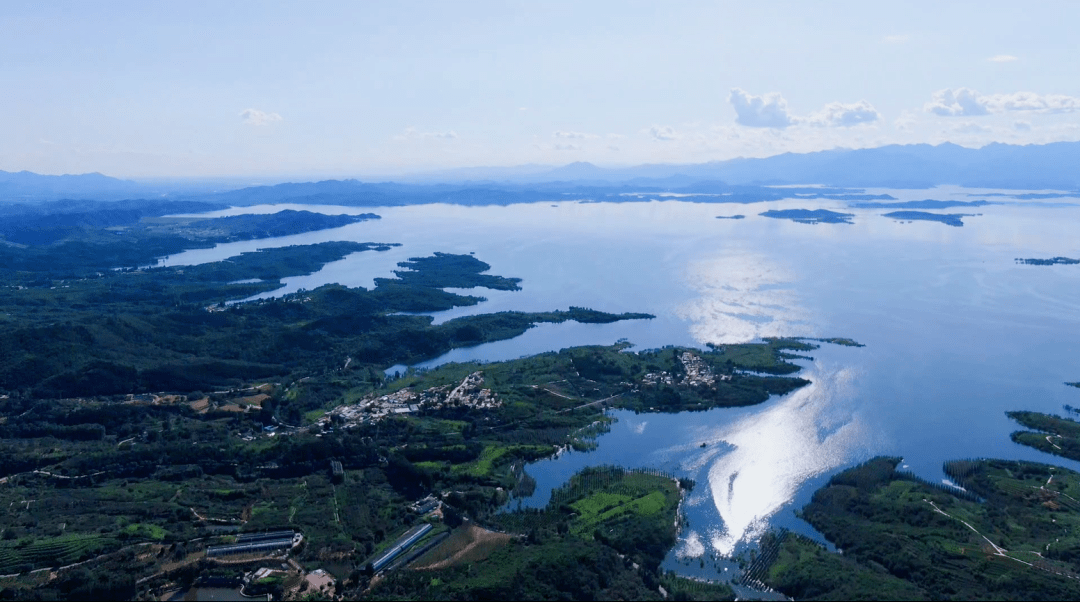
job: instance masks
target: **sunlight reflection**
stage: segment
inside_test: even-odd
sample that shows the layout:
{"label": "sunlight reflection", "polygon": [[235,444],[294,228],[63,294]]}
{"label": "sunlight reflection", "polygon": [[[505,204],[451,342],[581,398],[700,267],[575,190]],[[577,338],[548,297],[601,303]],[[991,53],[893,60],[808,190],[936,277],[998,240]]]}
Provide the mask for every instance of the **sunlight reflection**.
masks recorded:
{"label": "sunlight reflection", "polygon": [[754,254],[738,254],[691,262],[686,271],[686,277],[691,287],[699,292],[699,297],[683,304],[675,310],[678,316],[692,322],[690,331],[695,340],[704,343],[726,344],[748,342],[761,337],[778,336],[806,336],[812,334],[809,317],[806,312],[798,307],[796,294],[791,286],[796,278],[786,270],[765,256]]}
{"label": "sunlight reflection", "polygon": [[736,448],[728,453],[704,453],[695,463],[701,466],[709,465],[708,481],[713,501],[723,521],[723,528],[710,534],[710,544],[719,554],[730,555],[738,543],[758,538],[767,526],[767,519],[791,500],[802,483],[812,477],[852,461],[868,443],[867,431],[848,406],[837,401],[850,399],[853,377],[852,371],[846,368],[828,371],[816,364],[809,375],[813,382],[760,413],[751,415],[712,434],[714,440],[724,441]]}

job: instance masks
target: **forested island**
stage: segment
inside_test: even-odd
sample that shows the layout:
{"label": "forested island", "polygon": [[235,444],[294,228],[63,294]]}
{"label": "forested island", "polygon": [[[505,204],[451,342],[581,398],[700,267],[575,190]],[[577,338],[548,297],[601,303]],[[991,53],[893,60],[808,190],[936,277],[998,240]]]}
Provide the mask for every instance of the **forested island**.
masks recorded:
{"label": "forested island", "polygon": [[1065,257],[1055,257],[1050,259],[1038,258],[1017,258],[1015,262],[1026,265],[1038,265],[1042,266],[1051,265],[1073,265],[1080,264],[1080,259],[1076,259]]}

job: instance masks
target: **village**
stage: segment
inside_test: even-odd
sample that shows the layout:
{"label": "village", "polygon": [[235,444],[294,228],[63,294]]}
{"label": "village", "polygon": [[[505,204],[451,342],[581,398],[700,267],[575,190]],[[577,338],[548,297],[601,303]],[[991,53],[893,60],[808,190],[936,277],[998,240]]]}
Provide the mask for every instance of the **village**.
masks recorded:
{"label": "village", "polygon": [[648,373],[644,375],[642,384],[646,386],[671,385],[678,385],[694,387],[707,386],[713,386],[718,381],[731,381],[732,375],[716,375],[706,362],[696,355],[687,350],[678,355],[685,372],[680,378],[666,371],[655,373]]}
{"label": "village", "polygon": [[392,415],[415,412],[422,410],[435,410],[447,407],[465,407],[479,409],[494,408],[502,405],[491,389],[483,388],[484,380],[482,371],[470,373],[460,384],[452,388],[448,385],[434,387],[418,392],[408,387],[390,394],[382,395],[371,394],[355,404],[339,406],[324,416],[319,422],[324,428],[329,429],[334,427],[351,428],[365,423],[378,421]]}

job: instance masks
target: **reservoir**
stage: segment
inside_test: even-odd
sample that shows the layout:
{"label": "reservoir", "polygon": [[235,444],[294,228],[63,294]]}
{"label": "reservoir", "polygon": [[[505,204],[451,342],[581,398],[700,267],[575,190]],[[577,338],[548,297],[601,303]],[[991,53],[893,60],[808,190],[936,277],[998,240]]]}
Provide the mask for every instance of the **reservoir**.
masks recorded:
{"label": "reservoir", "polygon": [[[593,452],[569,452],[526,469],[539,482],[534,495],[510,504],[544,505],[551,489],[584,466],[602,464],[653,468],[696,479],[684,507],[689,524],[665,566],[687,574],[715,575],[720,564],[701,569],[699,561],[736,552],[773,524],[812,534],[794,513],[831,474],[878,454],[903,457],[903,467],[933,482],[943,481],[942,461],[961,458],[994,457],[1050,462],[1078,470],[1079,464],[1011,443],[1008,435],[1019,427],[1004,415],[1010,409],[1060,413],[1064,404],[1080,405],[1080,390],[1062,384],[1080,379],[1076,340],[1080,332],[1080,265],[1022,266],[1015,258],[1080,257],[1075,230],[1080,221],[1080,198],[1063,198],[1051,203],[988,195],[992,205],[934,210],[938,213],[966,214],[960,227],[933,221],[904,221],[884,216],[888,209],[852,209],[843,200],[799,199],[736,205],[661,198],[623,203],[595,203],[582,199],[504,206],[425,205],[387,208],[281,205],[238,208],[206,215],[275,212],[287,208],[332,213],[377,213],[383,218],[289,237],[232,243],[171,256],[162,265],[188,265],[227,258],[254,249],[337,240],[402,244],[388,251],[356,253],[307,276],[288,279],[272,296],[332,283],[371,288],[375,277],[390,277],[398,261],[435,252],[474,254],[497,275],[522,278],[521,291],[468,290],[488,301],[436,314],[435,320],[508,310],[543,311],[579,306],[610,312],[648,312],[657,319],[606,324],[543,324],[514,339],[451,352],[421,365],[430,367],[448,361],[494,361],[584,344],[610,344],[625,338],[640,349],[749,341],[770,336],[850,337],[866,347],[823,346],[799,362],[812,385],[757,406],[670,415],[613,411],[614,422]],[[978,200],[989,191],[945,187],[925,190],[867,190],[908,200]],[[760,216],[762,211],[821,208],[851,214],[851,223],[808,223]],[[746,219],[716,219],[733,214],[746,214]]]}

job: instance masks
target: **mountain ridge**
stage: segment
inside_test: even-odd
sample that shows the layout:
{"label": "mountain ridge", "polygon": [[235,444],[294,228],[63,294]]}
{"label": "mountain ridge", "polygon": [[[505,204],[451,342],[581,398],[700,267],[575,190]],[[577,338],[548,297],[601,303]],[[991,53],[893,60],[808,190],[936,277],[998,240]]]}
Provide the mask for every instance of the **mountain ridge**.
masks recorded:
{"label": "mountain ridge", "polygon": [[818,185],[859,188],[927,188],[943,184],[986,188],[1080,191],[1080,142],[1058,142],[1039,145],[1012,145],[995,142],[980,148],[968,148],[947,142],[939,144],[896,144],[860,149],[835,148],[807,153],[784,153],[764,158],[740,158],[692,164],[649,163],[625,167],[603,167],[583,160],[560,166],[525,165],[502,167],[471,167],[363,181],[349,178],[243,187],[212,193],[177,184],[165,191],[161,185],[115,178],[95,172],[87,174],[43,175],[26,171],[16,172],[0,171],[0,202],[31,202],[72,198],[115,200],[145,197],[198,198],[240,204],[259,202],[333,202],[356,197],[352,204],[373,204],[383,197],[404,197],[390,204],[415,202],[406,199],[423,197],[427,203],[444,197],[447,203],[469,190],[479,190],[484,197],[498,188],[531,186],[648,186],[664,190],[704,182],[721,182],[733,186]]}

